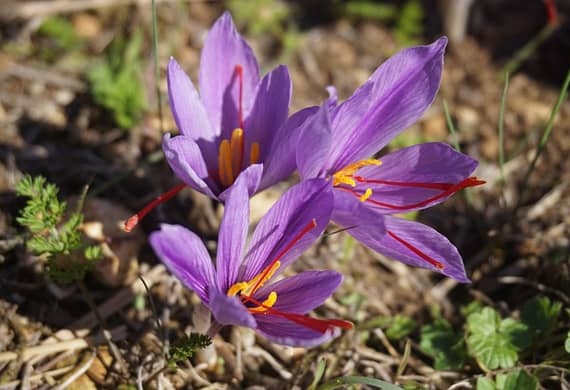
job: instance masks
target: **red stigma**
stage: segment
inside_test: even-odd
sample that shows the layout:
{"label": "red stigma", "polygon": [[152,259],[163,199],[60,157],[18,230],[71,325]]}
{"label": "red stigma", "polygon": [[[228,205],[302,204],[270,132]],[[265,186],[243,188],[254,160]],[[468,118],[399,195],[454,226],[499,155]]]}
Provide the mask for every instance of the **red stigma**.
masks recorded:
{"label": "red stigma", "polygon": [[353,324],[349,321],[338,319],[321,319],[310,317],[311,316],[295,313],[287,313],[262,304],[262,303],[248,296],[248,300],[257,305],[265,308],[267,310],[261,314],[266,315],[273,315],[287,319],[295,323],[321,333],[324,333],[333,327],[337,327],[348,330],[353,329]]}
{"label": "red stigma", "polygon": [[[453,194],[463,189],[484,184],[486,182],[475,177],[470,177],[456,184],[446,183],[403,182],[383,180],[366,179],[360,176],[355,176],[355,180],[361,183],[390,185],[394,186],[420,188],[442,190],[440,194],[431,197],[417,203],[405,205],[396,205],[371,199],[367,199],[366,201],[379,206],[400,211],[422,207],[430,203]],[[360,197],[362,195],[350,188],[342,187],[336,187],[351,193],[356,196]]]}
{"label": "red stigma", "polygon": [[558,14],[556,5],[554,0],[544,0],[544,4],[546,9],[547,15],[547,21],[549,25],[556,25],[558,21]]}
{"label": "red stigma", "polygon": [[391,231],[387,231],[387,234],[394,239],[403,245],[411,251],[436,268],[440,270],[444,270],[444,265],[426,254],[419,249],[403,239]]}
{"label": "red stigma", "polygon": [[235,70],[238,79],[239,95],[238,109],[239,127],[244,130],[243,109],[243,69],[242,65],[236,65]]}
{"label": "red stigma", "polygon": [[317,226],[316,220],[312,219],[279,253],[265,269],[260,278],[252,290],[252,294],[258,289],[260,285],[272,268],[272,266],[284,256],[299,240],[311,230]]}
{"label": "red stigma", "polygon": [[127,220],[124,225],[124,231],[128,232],[132,231],[137,224],[151,211],[160,204],[172,198],[187,185],[183,183],[174,187],[168,191],[160,195],[144,207],[138,212]]}

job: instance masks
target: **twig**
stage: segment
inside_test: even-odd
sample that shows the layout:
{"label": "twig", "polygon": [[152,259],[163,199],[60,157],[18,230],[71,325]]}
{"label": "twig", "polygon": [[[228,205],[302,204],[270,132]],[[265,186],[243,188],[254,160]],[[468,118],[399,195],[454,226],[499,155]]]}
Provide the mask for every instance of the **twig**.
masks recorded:
{"label": "twig", "polygon": [[80,366],[60,384],[54,390],[64,390],[87,371],[91,366],[96,356],[95,350],[92,350],[90,355],[88,359],[83,359],[84,361],[82,365]]}
{"label": "twig", "polygon": [[89,305],[91,310],[96,317],[98,321],[101,328],[101,331],[113,356],[118,363],[123,374],[127,376],[128,370],[126,364],[120,352],[114,343],[111,335],[107,330],[105,322],[103,318],[100,314],[98,308],[85,285],[81,279],[76,282],[85,300]]}
{"label": "twig", "polygon": [[[46,382],[46,378],[53,377],[64,374],[72,370],[74,366],[69,366],[67,367],[59,368],[54,370],[39,374],[33,375],[28,378],[30,382]],[[0,385],[0,390],[11,390],[17,388],[21,384],[20,380],[10,382]]]}
{"label": "twig", "polygon": [[[27,361],[33,357],[40,355],[46,355],[74,349],[81,349],[86,348],[92,345],[99,345],[102,341],[102,337],[89,337],[87,338],[79,338],[63,341],[56,343],[44,344],[25,348],[18,352],[13,352],[9,351],[0,353],[0,362],[10,361],[18,358],[23,361]],[[125,336],[125,326],[119,326],[110,332],[112,337],[116,339],[123,339]]]}
{"label": "twig", "polygon": [[[98,306],[98,312],[102,318],[106,318],[121,310],[127,305],[131,303],[136,295],[145,292],[144,287],[141,281],[137,280],[130,286],[122,289],[117,294]],[[91,329],[96,325],[97,321],[94,313],[90,312],[69,326],[72,329],[81,329],[86,328]],[[148,282],[149,287],[152,287],[164,273],[165,269],[163,265],[157,265],[141,276]]]}
{"label": "twig", "polygon": [[[152,0],[69,0],[47,1],[28,1],[24,2],[18,1],[13,1],[3,2],[0,6],[0,20],[27,19],[38,17],[43,17],[56,14],[70,13],[100,8],[111,7],[136,3],[140,5],[150,2]],[[156,0],[165,3],[179,1],[177,0]]]}
{"label": "twig", "polygon": [[570,305],[570,297],[558,290],[552,288],[540,283],[528,280],[522,277],[516,276],[505,276],[498,278],[499,283],[508,284],[517,284],[524,285],[532,287],[541,292],[549,293],[555,295],[563,301],[566,305]]}
{"label": "twig", "polygon": [[[565,100],[568,89],[570,85],[570,69],[567,74],[559,95],[555,104],[552,110],[546,126],[536,150],[533,160],[531,161],[523,179],[518,199],[517,206],[520,206],[523,199],[523,194],[526,189],[528,180],[530,175],[534,169],[539,157],[542,153],[548,140],[554,125],[554,122],[562,104]],[[515,207],[515,210],[519,207]]]}

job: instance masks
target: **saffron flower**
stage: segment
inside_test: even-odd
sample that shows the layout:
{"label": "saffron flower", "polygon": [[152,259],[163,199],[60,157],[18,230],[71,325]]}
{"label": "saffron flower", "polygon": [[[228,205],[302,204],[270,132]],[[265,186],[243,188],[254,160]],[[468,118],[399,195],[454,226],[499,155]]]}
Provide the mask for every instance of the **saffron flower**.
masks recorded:
{"label": "saffron flower", "polygon": [[442,143],[426,143],[407,147],[377,159],[370,157],[397,135],[421,117],[432,102],[439,87],[447,38],[443,37],[428,46],[419,46],[401,51],[382,64],[372,75],[351,97],[341,104],[337,104],[334,88],[329,89],[330,97],[311,118],[304,123],[297,153],[297,165],[302,178],[325,178],[333,188],[334,202],[333,221],[346,228],[351,235],[375,251],[410,265],[432,269],[462,282],[468,282],[461,256],[453,245],[442,235],[424,224],[398,218],[390,215],[426,208],[441,202],[461,189],[482,184],[480,180],[471,176],[478,162]]}
{"label": "saffron flower", "polygon": [[336,290],[343,278],[336,271],[308,271],[276,281],[276,276],[291,263],[318,238],[328,224],[333,204],[333,196],[327,182],[319,179],[309,180],[295,186],[285,193],[260,221],[254,232],[248,248],[244,251],[248,227],[249,202],[246,179],[239,177],[229,189],[219,233],[218,249],[214,267],[206,248],[198,236],[183,227],[174,225],[162,225],[161,230],[151,234],[150,243],[161,260],[186,286],[194,291],[211,311],[216,322],[220,325],[235,325],[253,328],[272,342],[294,346],[310,347],[331,339],[339,334],[339,328],[351,329],[352,323],[336,319],[319,319],[310,317],[305,314],[323,303]]}
{"label": "saffron flower", "polygon": [[[290,140],[291,132],[306,115],[302,112],[287,122],[292,90],[290,75],[286,66],[280,65],[260,79],[258,63],[251,48],[236,30],[230,14],[226,12],[215,23],[207,35],[201,55],[199,74],[199,95],[190,79],[175,60],[171,59],[166,72],[171,110],[181,135],[173,137],[169,134],[164,136],[163,147],[167,161],[175,173],[184,183],[214,199],[224,200],[224,191],[232,185],[240,174],[246,175],[250,195],[283,179],[295,170],[295,144]],[[247,170],[250,166],[263,163],[263,170]],[[255,176],[261,173],[260,180]]]}
{"label": "saffron flower", "polygon": [[167,70],[167,79],[170,107],[180,135],[164,134],[163,149],[167,161],[174,173],[183,183],[162,194],[126,222],[124,230],[131,231],[143,217],[159,204],[171,198],[187,186],[224,203],[227,190],[241,174],[245,176],[250,196],[284,179],[296,169],[295,154],[297,135],[296,130],[314,110],[310,109],[302,110],[288,118],[292,87],[288,68],[281,64],[260,79],[259,66],[251,48],[237,31],[230,14],[226,11],[214,24],[207,35],[201,55],[199,74],[199,94],[191,80],[176,61],[171,57]]}

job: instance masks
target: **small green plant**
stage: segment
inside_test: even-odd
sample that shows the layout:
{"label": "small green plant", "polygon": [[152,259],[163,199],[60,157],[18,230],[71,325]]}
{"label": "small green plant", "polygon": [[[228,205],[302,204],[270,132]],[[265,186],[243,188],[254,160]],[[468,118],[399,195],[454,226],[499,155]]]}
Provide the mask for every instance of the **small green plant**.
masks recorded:
{"label": "small green plant", "polygon": [[[486,376],[476,378],[476,388],[482,390],[533,390],[538,388],[539,374],[545,370],[559,370],[551,364],[554,360],[564,367],[570,364],[570,356],[565,355],[564,349],[570,353],[570,333],[566,336],[567,329],[561,329],[559,321],[562,314],[562,304],[543,296],[537,296],[524,303],[520,309],[520,319],[501,316],[498,311],[491,307],[485,306],[478,302],[473,302],[461,309],[461,313],[465,321],[463,331],[456,329],[436,311],[432,314],[433,322],[422,327],[420,331],[420,347],[423,352],[433,357],[435,370],[460,370],[471,361],[475,360]],[[566,337],[565,346],[561,341]],[[546,351],[546,355],[539,351]]]}
{"label": "small green plant", "polygon": [[497,374],[494,380],[485,376],[477,379],[476,390],[536,390],[538,387],[538,379],[534,376],[523,370],[517,370],[506,374]]}
{"label": "small green plant", "polygon": [[96,103],[113,113],[113,118],[117,125],[125,130],[134,126],[139,122],[146,107],[145,92],[142,82],[142,61],[141,57],[142,39],[142,33],[136,31],[129,40],[115,39],[108,49],[104,59],[89,71],[87,76],[91,85],[91,92]]}
{"label": "small green plant", "polygon": [[482,366],[488,370],[499,368],[509,368],[514,366],[518,360],[519,352],[530,344],[530,339],[527,326],[519,321],[512,318],[502,319],[499,313],[491,307],[485,307],[481,310],[470,314],[467,318],[467,342],[470,352],[478,361]]}
{"label": "small green plant", "polygon": [[423,351],[434,357],[434,369],[441,370],[452,369],[457,370],[461,369],[467,360],[467,351],[465,342],[462,333],[454,330],[450,323],[445,319],[438,315],[432,324],[425,325],[421,329],[421,337],[420,346]]}
{"label": "small green plant", "polygon": [[58,188],[41,176],[32,177],[27,174],[17,185],[16,190],[18,194],[29,198],[27,204],[21,211],[17,221],[24,226],[31,232],[31,236],[27,241],[27,246],[30,251],[46,258],[48,271],[51,278],[61,283],[68,283],[81,280],[94,263],[101,255],[101,248],[97,246],[91,246],[83,247],[81,241],[82,235],[80,228],[83,222],[83,217],[79,210],[65,218],[66,204],[57,198]]}
{"label": "small green plant", "polygon": [[401,45],[409,45],[418,44],[424,31],[423,22],[425,15],[421,2],[418,0],[408,0],[401,6],[368,0],[351,0],[341,4],[341,12],[351,17],[378,20],[389,24],[393,26],[393,32],[395,37]]}
{"label": "small green plant", "polygon": [[40,56],[48,61],[53,61],[68,53],[81,47],[82,43],[82,39],[77,35],[75,30],[69,20],[61,16],[56,15],[46,18],[40,26],[38,30],[38,33],[44,44],[38,46]]}
{"label": "small green plant", "polygon": [[212,339],[209,336],[197,333],[191,333],[180,340],[171,348],[168,360],[168,365],[171,367],[175,367],[179,363],[187,360],[192,357],[197,350],[206,348],[212,343]]}
{"label": "small green plant", "polygon": [[423,8],[419,0],[408,0],[400,11],[396,21],[396,25],[394,30],[394,34],[399,43],[406,46],[409,45],[417,44],[421,37],[424,31],[423,24],[423,20],[425,16]]}

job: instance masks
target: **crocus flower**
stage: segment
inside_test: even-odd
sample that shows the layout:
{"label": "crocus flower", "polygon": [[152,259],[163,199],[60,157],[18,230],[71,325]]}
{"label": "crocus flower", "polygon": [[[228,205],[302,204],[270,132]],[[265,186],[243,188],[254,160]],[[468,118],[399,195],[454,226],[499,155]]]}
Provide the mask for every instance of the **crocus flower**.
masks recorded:
{"label": "crocus flower", "polygon": [[[201,55],[199,74],[199,94],[189,77],[172,57],[167,67],[167,79],[170,107],[180,135],[174,136],[166,134],[163,140],[163,149],[167,160],[174,173],[183,183],[159,197],[127,222],[126,230],[130,230],[149,212],[158,204],[172,197],[187,185],[214,199],[225,201],[226,191],[241,174],[245,176],[250,196],[290,175],[295,169],[295,153],[296,139],[292,133],[307,117],[311,110],[302,110],[288,118],[292,86],[287,66],[280,65],[261,78],[257,61],[251,48],[236,30],[230,14],[226,12],[216,21],[207,35]],[[255,165],[261,165],[262,169],[254,169]]]}
{"label": "crocus flower", "polygon": [[305,314],[323,303],[341,283],[342,276],[334,271],[308,271],[276,281],[276,276],[292,262],[317,239],[328,224],[333,204],[333,197],[327,182],[319,179],[306,181],[293,187],[283,195],[261,220],[254,232],[249,246],[244,250],[248,227],[248,192],[245,178],[241,177],[229,189],[219,233],[218,249],[214,267],[206,248],[198,236],[181,226],[162,225],[161,230],[151,234],[150,243],[161,260],[186,286],[194,291],[211,311],[215,320],[219,325],[237,325],[253,328],[272,342],[295,346],[314,346],[337,336],[340,328],[351,328],[351,323],[342,320],[332,319],[328,320],[309,317]]}
{"label": "crocus flower", "polygon": [[342,104],[337,104],[334,88],[329,90],[331,96],[313,117],[304,123],[297,154],[298,168],[303,179],[326,178],[334,190],[334,209],[331,220],[344,227],[358,240],[378,252],[407,264],[435,270],[462,282],[468,282],[461,257],[455,247],[443,236],[431,228],[419,223],[398,218],[390,215],[426,208],[441,202],[461,189],[484,183],[471,175],[477,165],[476,161],[441,143],[426,143],[405,148],[377,159],[370,157],[406,128],[419,119],[432,102],[440,84],[444,51],[448,40],[444,37],[430,45],[416,47],[401,51],[382,64],[364,85]]}
{"label": "crocus flower", "polygon": [[[287,66],[279,65],[260,80],[258,63],[250,47],[236,30],[230,15],[227,11],[214,24],[208,34],[202,51],[199,73],[199,96],[190,79],[174,59],[170,60],[167,72],[168,87],[171,109],[181,135],[176,137],[165,136],[163,146],[167,160],[176,175],[189,186],[213,198],[223,198],[222,194],[242,172],[248,176],[247,168],[253,164],[262,163],[264,167],[258,189],[265,188],[289,175],[295,168],[294,145],[288,141],[289,133],[295,126],[285,125],[291,98],[291,82]],[[255,179],[247,179],[249,194],[255,192]]]}

